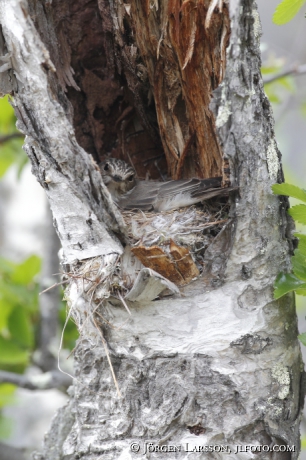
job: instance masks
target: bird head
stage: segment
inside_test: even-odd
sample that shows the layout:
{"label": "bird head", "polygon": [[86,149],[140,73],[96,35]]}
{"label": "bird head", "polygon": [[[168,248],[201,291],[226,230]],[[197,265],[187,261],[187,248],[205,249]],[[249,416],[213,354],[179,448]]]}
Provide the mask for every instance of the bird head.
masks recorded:
{"label": "bird head", "polygon": [[118,159],[111,158],[102,162],[99,167],[101,172],[103,181],[111,193],[112,197],[115,201],[121,196],[129,191],[136,186],[136,172],[130,165],[123,161]]}

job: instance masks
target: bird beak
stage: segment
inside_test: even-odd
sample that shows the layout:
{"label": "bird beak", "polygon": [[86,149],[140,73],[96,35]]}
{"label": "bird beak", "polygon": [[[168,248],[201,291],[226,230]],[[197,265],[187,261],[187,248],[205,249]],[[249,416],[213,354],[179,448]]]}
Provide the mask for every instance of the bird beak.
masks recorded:
{"label": "bird beak", "polygon": [[112,177],[115,182],[121,182],[122,180],[122,178],[120,176],[116,175]]}

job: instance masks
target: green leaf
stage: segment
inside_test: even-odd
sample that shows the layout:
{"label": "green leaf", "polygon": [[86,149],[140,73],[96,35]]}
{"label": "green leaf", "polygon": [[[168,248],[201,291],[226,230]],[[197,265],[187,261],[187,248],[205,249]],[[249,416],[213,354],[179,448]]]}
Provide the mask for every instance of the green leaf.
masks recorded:
{"label": "green leaf", "polygon": [[281,25],[286,23],[293,19],[293,18],[304,4],[306,0],[283,0],[276,8],[276,9],[273,16],[273,22],[278,25]]}
{"label": "green leaf", "polygon": [[14,139],[1,144],[0,145],[0,178],[4,175],[10,166],[16,164],[18,170],[23,167],[24,164],[26,164],[27,158],[26,154],[22,151],[22,139]]}
{"label": "green leaf", "polygon": [[0,336],[0,367],[4,364],[11,364],[9,365],[18,364],[22,364],[26,365],[28,363],[29,355],[28,351],[22,349],[15,343],[11,340],[6,340]]}
{"label": "green leaf", "polygon": [[9,330],[11,334],[11,340],[23,348],[32,348],[34,343],[34,336],[30,321],[30,317],[26,314],[25,309],[18,307],[13,310],[13,311],[9,318],[8,322]]}
{"label": "green leaf", "polygon": [[16,386],[12,384],[8,383],[4,383],[0,384],[0,409],[5,406],[7,405],[11,405],[14,401],[14,395],[16,388]]}
{"label": "green leaf", "polygon": [[305,450],[306,446],[306,436],[302,436],[301,439],[301,446],[302,450]]}
{"label": "green leaf", "polygon": [[283,65],[275,65],[273,66],[262,66],[261,69],[261,73],[264,75],[268,74],[275,73],[275,74],[279,72],[282,66]]}
{"label": "green leaf", "polygon": [[8,319],[14,307],[15,306],[9,303],[4,299],[0,299],[0,332],[8,328]]}
{"label": "green leaf", "polygon": [[301,253],[306,256],[306,234],[294,233],[294,236],[298,238],[299,239],[298,248]]}
{"label": "green leaf", "polygon": [[306,333],[303,333],[298,335],[298,339],[300,340],[302,344],[306,346]]}
{"label": "green leaf", "polygon": [[306,282],[302,281],[299,279],[294,275],[290,273],[280,273],[277,277],[275,282],[274,285],[275,290],[274,291],[274,299],[278,299],[288,293],[297,290],[297,289],[306,291]]}
{"label": "green leaf", "polygon": [[13,420],[8,417],[3,416],[0,412],[0,439],[4,440],[10,437],[11,434],[14,426]]}
{"label": "green leaf", "polygon": [[8,145],[4,145],[0,145],[0,178],[3,177],[6,172],[10,166],[14,163],[15,159],[15,157],[14,152],[10,149]]}
{"label": "green leaf", "polygon": [[292,216],[294,220],[299,222],[304,225],[306,225],[306,205],[302,204],[294,206],[288,210],[288,213]]}
{"label": "green leaf", "polygon": [[292,78],[287,76],[288,77],[282,77],[277,79],[276,82],[282,86],[286,89],[291,93],[295,93],[296,91],[296,87]]}
{"label": "green leaf", "polygon": [[9,260],[5,259],[1,257],[0,258],[0,274],[8,273],[12,273],[15,269],[16,268],[16,264]]}
{"label": "green leaf", "polygon": [[306,296],[306,288],[302,289],[297,289],[295,292],[297,295]]}
{"label": "green leaf", "polygon": [[36,255],[31,256],[20,264],[16,266],[15,270],[11,277],[13,282],[19,284],[26,285],[33,281],[34,276],[40,272],[41,266],[41,259]]}
{"label": "green leaf", "polygon": [[7,134],[16,131],[16,129],[15,125],[16,119],[14,114],[14,110],[10,104],[9,102],[9,98],[7,95],[6,97],[0,98],[0,129],[1,133]]}
{"label": "green leaf", "polygon": [[280,103],[280,99],[276,93],[271,89],[273,88],[274,90],[274,85],[270,83],[265,85],[265,91],[268,98],[271,103]]}
{"label": "green leaf", "polygon": [[6,279],[6,281],[0,279],[0,292],[2,299],[15,306],[19,305],[28,304],[30,296],[29,289],[24,286],[10,283]]}
{"label": "green leaf", "polygon": [[[21,148],[23,141],[23,137],[15,137],[8,140],[0,145],[0,178],[4,175],[9,168],[12,164],[17,164],[17,171],[21,170],[22,166],[25,162],[26,156],[25,152],[23,152]],[[4,136],[18,133],[16,126],[16,118],[12,107],[9,102],[9,97],[5,97],[0,100],[0,130],[1,136]]]}
{"label": "green leaf", "polygon": [[297,186],[286,183],[281,183],[283,184],[276,184],[272,185],[272,190],[274,194],[289,196],[295,198],[296,198],[304,202],[306,202],[306,190],[303,189]]}
{"label": "green leaf", "polygon": [[293,271],[295,276],[300,279],[304,281],[306,281],[306,256],[298,249],[294,250],[294,255],[291,259]]}

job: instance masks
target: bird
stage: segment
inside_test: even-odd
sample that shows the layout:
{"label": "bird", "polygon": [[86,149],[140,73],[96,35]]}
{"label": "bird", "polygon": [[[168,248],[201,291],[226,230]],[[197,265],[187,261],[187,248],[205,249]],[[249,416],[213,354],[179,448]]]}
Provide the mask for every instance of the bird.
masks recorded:
{"label": "bird", "polygon": [[153,211],[157,212],[168,211],[192,205],[216,196],[220,196],[237,189],[237,187],[233,187],[221,188],[222,182],[222,177],[215,177],[207,179],[197,179],[197,178],[177,180],[170,180],[163,182],[138,179],[134,168],[123,160],[112,158],[108,158],[99,165],[103,181],[111,195],[114,202],[123,210],[132,210]]}

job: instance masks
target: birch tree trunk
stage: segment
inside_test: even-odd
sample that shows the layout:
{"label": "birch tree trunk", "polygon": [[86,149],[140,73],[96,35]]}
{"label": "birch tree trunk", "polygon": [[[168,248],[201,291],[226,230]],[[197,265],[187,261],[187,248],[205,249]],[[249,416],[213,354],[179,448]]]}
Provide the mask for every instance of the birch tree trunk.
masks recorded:
{"label": "birch tree trunk", "polygon": [[[19,127],[26,135],[25,148],[32,163],[32,172],[46,191],[63,249],[63,265],[70,283],[66,291],[68,309],[79,327],[80,338],[75,351],[75,378],[68,405],[57,414],[46,438],[42,454],[36,454],[36,460],[165,458],[190,459],[297,459],[299,450],[299,425],[304,396],[303,367],[298,341],[294,298],[289,295],[278,301],[273,301],[273,283],[279,270],[288,270],[292,248],[290,236],[291,224],[286,214],[287,202],[271,193],[271,184],[283,181],[280,157],[274,135],[271,108],[263,90],[259,51],[260,23],[255,0],[208,1],[163,1],[79,0],[62,2],[58,0],[0,0],[0,51],[1,57],[0,92],[12,94]],[[120,281],[121,257],[127,250],[127,229],[119,211],[113,204],[95,163],[108,153],[132,161],[140,176],[164,177],[167,171],[174,178],[197,176],[210,177],[222,173],[229,166],[232,184],[239,184],[239,196],[231,200],[230,220],[205,252],[205,276],[180,289],[148,270],[143,268],[133,288],[135,293],[124,301],[132,315],[112,296],[116,280]],[[166,285],[172,289],[172,295],[155,299]],[[229,39],[225,68],[225,50]],[[204,446],[213,446],[207,454]],[[215,96],[210,105],[211,90]]]}

